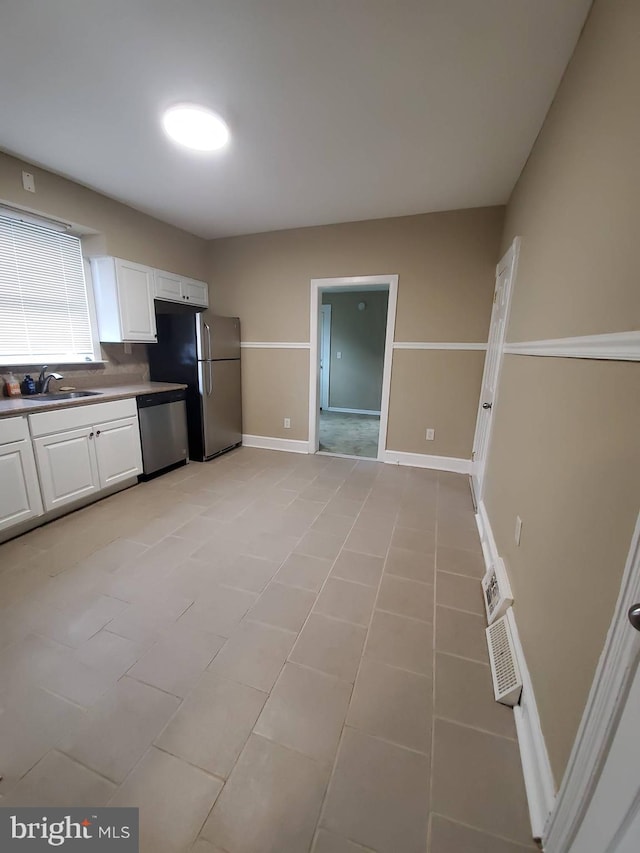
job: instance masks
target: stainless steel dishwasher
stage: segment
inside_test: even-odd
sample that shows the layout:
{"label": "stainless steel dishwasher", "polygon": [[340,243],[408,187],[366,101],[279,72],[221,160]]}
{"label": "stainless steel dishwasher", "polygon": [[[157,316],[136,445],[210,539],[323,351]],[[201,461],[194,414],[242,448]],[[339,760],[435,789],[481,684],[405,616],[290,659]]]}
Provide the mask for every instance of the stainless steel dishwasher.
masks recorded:
{"label": "stainless steel dishwasher", "polygon": [[186,390],[175,390],[137,396],[137,402],[143,461],[143,480],[167,470],[186,463],[188,455],[188,441],[186,411]]}

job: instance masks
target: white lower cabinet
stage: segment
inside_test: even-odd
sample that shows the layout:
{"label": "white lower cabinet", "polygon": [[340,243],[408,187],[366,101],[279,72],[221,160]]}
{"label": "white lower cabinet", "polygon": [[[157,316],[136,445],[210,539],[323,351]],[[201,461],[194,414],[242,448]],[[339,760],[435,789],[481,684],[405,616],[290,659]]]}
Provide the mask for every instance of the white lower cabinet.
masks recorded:
{"label": "white lower cabinet", "polygon": [[142,471],[140,440],[138,421],[137,416],[97,425],[94,447],[96,453],[98,474],[101,488],[106,488],[137,475]]}
{"label": "white lower cabinet", "polygon": [[100,485],[94,443],[94,430],[89,427],[34,439],[34,443],[45,509],[50,510],[85,497],[100,490]]}
{"label": "white lower cabinet", "polygon": [[112,402],[31,415],[30,421],[45,510],[49,511],[86,498],[135,477],[143,471],[137,413],[135,399]]}
{"label": "white lower cabinet", "polygon": [[38,516],[43,512],[39,485],[31,442],[28,431],[26,418],[19,417],[6,419],[0,422],[0,531],[4,530]]}

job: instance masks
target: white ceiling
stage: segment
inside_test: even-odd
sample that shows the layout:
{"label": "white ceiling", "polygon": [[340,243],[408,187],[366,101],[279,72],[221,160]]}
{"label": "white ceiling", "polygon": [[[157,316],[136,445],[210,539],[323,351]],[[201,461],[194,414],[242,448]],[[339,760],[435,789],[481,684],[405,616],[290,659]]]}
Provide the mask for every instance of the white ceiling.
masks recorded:
{"label": "white ceiling", "polygon": [[[505,203],[528,155],[579,34],[591,0],[55,0],[2,0],[0,7],[0,148],[207,238],[293,227]],[[213,154],[189,153],[166,140],[158,124],[162,109],[177,101],[196,101],[217,110],[228,122],[233,136],[230,148]]]}

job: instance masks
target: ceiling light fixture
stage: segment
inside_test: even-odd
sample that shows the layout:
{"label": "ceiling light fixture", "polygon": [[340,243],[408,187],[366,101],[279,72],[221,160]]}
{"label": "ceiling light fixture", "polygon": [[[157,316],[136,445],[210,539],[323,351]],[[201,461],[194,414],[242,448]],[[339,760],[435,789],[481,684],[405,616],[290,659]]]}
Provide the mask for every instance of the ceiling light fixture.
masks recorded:
{"label": "ceiling light fixture", "polygon": [[227,144],[230,136],[228,127],[222,119],[211,111],[198,105],[185,103],[174,105],[165,111],[162,120],[163,127],[168,136],[174,141],[193,150],[204,151],[211,151],[221,148]]}

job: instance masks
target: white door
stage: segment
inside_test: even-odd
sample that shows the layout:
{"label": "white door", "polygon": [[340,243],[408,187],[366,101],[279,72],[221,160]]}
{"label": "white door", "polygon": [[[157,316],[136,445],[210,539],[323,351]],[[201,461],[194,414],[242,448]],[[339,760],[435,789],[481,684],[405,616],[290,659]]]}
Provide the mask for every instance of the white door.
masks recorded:
{"label": "white door", "polygon": [[331,348],[331,305],[321,305],[321,341],[320,364],[320,408],[324,410],[328,409],[329,405],[330,358]]}
{"label": "white door", "polygon": [[0,530],[6,529],[43,513],[31,442],[27,440],[20,440],[15,442],[0,445],[0,508]]}
{"label": "white door", "polygon": [[511,247],[496,267],[496,282],[491,320],[474,441],[473,451],[472,482],[477,503],[482,499],[483,483],[492,425],[493,408],[495,404],[504,347],[513,280],[515,275],[520,239],[516,238]]}
{"label": "white door", "polygon": [[33,440],[45,509],[51,510],[99,491],[100,487],[94,447],[95,437],[93,427],[86,427],[81,429],[73,430],[38,438]]}
{"label": "white door", "polygon": [[621,717],[599,780],[585,818],[570,849],[570,853],[637,853],[640,848],[640,734],[638,729],[640,718],[640,670],[636,664],[635,671]]}
{"label": "white door", "polygon": [[130,479],[142,472],[140,437],[137,417],[131,417],[107,423],[98,424],[95,428],[94,447],[96,454],[100,487],[104,489],[124,480]]}
{"label": "white door", "polygon": [[145,266],[118,259],[116,263],[116,271],[122,335],[124,341],[152,342],[156,340],[156,326],[153,299],[154,290],[153,269]]}

